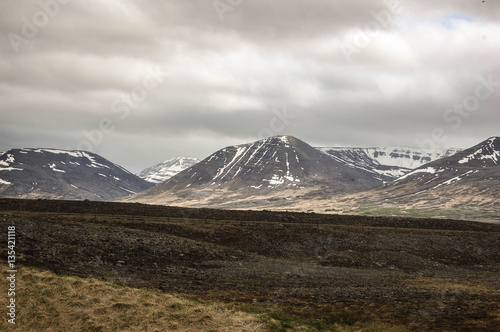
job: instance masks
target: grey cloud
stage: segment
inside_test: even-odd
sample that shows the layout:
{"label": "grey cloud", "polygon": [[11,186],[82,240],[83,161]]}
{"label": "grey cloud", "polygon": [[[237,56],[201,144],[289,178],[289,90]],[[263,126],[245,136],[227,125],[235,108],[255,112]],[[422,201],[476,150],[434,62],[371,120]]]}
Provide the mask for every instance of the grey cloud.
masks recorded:
{"label": "grey cloud", "polygon": [[[377,21],[373,13],[380,13],[397,1],[336,1],[244,0],[220,17],[211,1],[134,1],[106,2],[72,1],[59,7],[57,14],[15,53],[7,36],[11,32],[22,36],[23,17],[29,20],[42,9],[37,1],[7,1],[0,2],[0,72],[0,150],[23,146],[68,147],[75,148],[106,119],[112,122],[113,130],[102,135],[102,141],[89,147],[135,172],[164,159],[184,155],[202,158],[223,146],[256,140],[262,132],[270,133],[276,110],[286,108],[297,117],[283,126],[274,126],[279,132],[296,136],[315,145],[415,145],[417,139],[427,138],[435,128],[441,128],[447,136],[446,146],[465,146],[474,144],[488,136],[497,135],[500,94],[496,91],[468,116],[451,122],[442,117],[449,108],[475,93],[478,77],[492,75],[495,82],[500,82],[500,47],[496,41],[500,30],[500,3],[493,1],[400,1],[401,12],[390,16],[388,24],[379,25],[376,36],[368,30],[369,24]],[[165,74],[161,83],[125,113],[113,107],[114,103],[128,97],[140,86],[152,67],[161,69]],[[345,57],[340,46],[346,43],[358,47],[349,62]],[[360,33],[368,34],[368,45],[355,45]]]}

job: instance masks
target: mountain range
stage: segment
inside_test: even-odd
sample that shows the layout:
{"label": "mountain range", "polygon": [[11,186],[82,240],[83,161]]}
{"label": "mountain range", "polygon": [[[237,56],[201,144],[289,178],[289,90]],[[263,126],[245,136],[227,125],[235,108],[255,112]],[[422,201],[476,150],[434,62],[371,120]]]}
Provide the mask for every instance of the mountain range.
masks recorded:
{"label": "mountain range", "polygon": [[71,151],[52,149],[12,149],[0,155],[0,197],[67,199],[111,200],[140,192],[154,185],[138,177],[119,166],[93,153],[82,151]]}
{"label": "mountain range", "polygon": [[305,206],[316,200],[327,199],[365,191],[387,184],[412,171],[411,167],[420,166],[429,161],[453,155],[459,149],[452,149],[440,151],[430,151],[408,148],[315,148],[296,138],[289,136],[277,136],[247,144],[227,147],[216,152],[197,164],[188,168],[161,184],[130,198],[130,200],[146,203],[179,205],[186,206],[203,206],[221,208],[268,208],[298,206],[306,202]]}
{"label": "mountain range", "polygon": [[[361,148],[339,147],[318,147],[317,149],[329,155],[338,161],[347,165],[372,173],[374,177],[381,181],[386,182],[393,180],[409,172],[413,169],[431,161],[444,157],[452,155],[461,150],[457,149],[435,150],[425,150],[409,147]],[[166,160],[151,167],[145,169],[136,175],[147,181],[157,184],[164,182],[182,171],[201,161],[197,158],[183,157],[179,157]]]}
{"label": "mountain range", "polygon": [[493,137],[465,150],[428,151],[411,148],[347,148],[329,147],[315,148],[293,136],[276,136],[254,142],[220,149],[201,161],[191,158],[174,158],[146,169],[137,176],[98,155],[83,151],[68,151],[52,149],[12,149],[0,155],[0,197],[115,200],[167,205],[220,208],[281,209],[304,211],[356,211],[360,207],[417,209],[433,208],[490,212],[497,213],[500,194],[500,138]]}

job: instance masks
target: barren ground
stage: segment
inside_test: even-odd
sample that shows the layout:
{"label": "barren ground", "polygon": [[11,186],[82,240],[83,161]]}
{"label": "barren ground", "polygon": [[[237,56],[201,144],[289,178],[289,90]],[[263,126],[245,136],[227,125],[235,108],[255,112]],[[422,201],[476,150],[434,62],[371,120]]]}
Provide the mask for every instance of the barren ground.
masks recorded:
{"label": "barren ground", "polygon": [[291,317],[354,324],[359,321],[376,321],[417,331],[499,331],[500,320],[500,225],[450,220],[347,216],[259,211],[232,211],[176,208],[119,203],[50,201],[30,201],[6,199],[0,201],[1,233],[6,234],[7,225],[16,225],[18,257],[23,265],[49,269],[59,274],[93,277],[126,285],[177,293],[198,299],[224,301],[244,309],[261,310],[277,308]]}

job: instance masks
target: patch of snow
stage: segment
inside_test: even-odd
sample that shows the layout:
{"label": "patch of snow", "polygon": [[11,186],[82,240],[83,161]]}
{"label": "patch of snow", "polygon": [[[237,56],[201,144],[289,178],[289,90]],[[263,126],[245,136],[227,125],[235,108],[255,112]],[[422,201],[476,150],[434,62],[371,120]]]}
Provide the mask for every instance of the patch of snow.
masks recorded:
{"label": "patch of snow", "polygon": [[287,136],[279,136],[278,138],[284,143],[286,148],[289,148],[290,147],[289,143],[290,144],[289,140]]}
{"label": "patch of snow", "polygon": [[236,152],[231,161],[220,168],[219,168],[218,172],[214,178],[214,180],[218,178],[223,179],[226,175],[230,173],[230,172],[234,167],[242,158],[247,151],[248,151],[247,147],[243,146],[238,146]]}
{"label": "patch of snow", "polygon": [[126,191],[132,194],[136,194],[136,192],[129,190],[120,186],[118,187],[121,188],[121,189]]}
{"label": "patch of snow", "polygon": [[432,188],[430,189],[434,189],[444,185],[449,185],[455,182],[459,181],[463,179],[463,177],[467,176],[470,174],[477,172],[477,170],[471,170],[469,171],[464,173],[460,175],[443,182],[439,184]]}
{"label": "patch of snow", "polygon": [[260,142],[253,143],[250,147],[251,150],[255,144],[258,144],[257,148],[255,148],[255,149],[251,156],[250,156],[245,164],[246,166],[252,159],[253,161],[254,156],[258,153],[260,149],[264,144],[264,142],[262,141],[258,141]]}
{"label": "patch of snow", "polygon": [[23,169],[11,167],[7,167],[3,168],[0,168],[0,171],[23,171]]}
{"label": "patch of snow", "polygon": [[262,180],[268,182],[269,182],[269,187],[276,187],[284,183],[284,178],[279,176],[280,175],[273,175],[271,179],[269,180]]}
{"label": "patch of snow", "polygon": [[52,164],[49,165],[49,166],[53,171],[57,172],[66,173],[66,171],[62,170],[56,168],[56,164],[54,163]]}
{"label": "patch of snow", "polygon": [[371,170],[381,175],[390,176],[394,178],[398,178],[403,176],[408,173],[405,170],[401,169],[382,170],[379,170],[373,169]]}
{"label": "patch of snow", "polygon": [[[76,151],[63,150],[55,149],[22,149],[24,150],[33,152],[38,153],[44,153],[61,154],[65,154],[74,157],[82,157],[82,152]],[[21,151],[21,153],[26,153],[28,152]]]}
{"label": "patch of snow", "polygon": [[0,184],[11,185],[12,183],[8,181],[1,179],[0,180]]}
{"label": "patch of snow", "polygon": [[83,156],[87,158],[91,163],[90,167],[99,168],[106,168],[110,169],[110,167],[106,165],[98,163],[93,156],[92,156],[85,152],[81,152]]}
{"label": "patch of snow", "polygon": [[395,180],[395,182],[398,182],[407,178],[413,175],[421,173],[432,174],[436,174],[437,172],[441,172],[445,170],[436,170],[435,168],[431,167],[427,167],[422,169],[417,169],[413,171],[402,176]]}
{"label": "patch of snow", "polygon": [[292,183],[287,184],[290,186],[297,186],[297,184],[292,182],[299,182],[300,182],[300,179],[296,178],[294,178],[289,172],[288,175],[282,176],[274,174],[271,178],[262,180],[269,183],[268,187],[271,188],[275,188],[279,186],[284,184],[286,180]]}

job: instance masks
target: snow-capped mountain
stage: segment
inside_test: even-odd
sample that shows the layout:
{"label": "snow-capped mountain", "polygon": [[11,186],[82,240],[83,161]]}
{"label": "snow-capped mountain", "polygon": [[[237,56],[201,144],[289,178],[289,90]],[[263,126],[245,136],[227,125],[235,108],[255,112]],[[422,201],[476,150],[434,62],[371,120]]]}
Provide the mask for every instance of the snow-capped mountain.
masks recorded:
{"label": "snow-capped mountain", "polygon": [[195,158],[185,157],[179,157],[166,160],[142,171],[136,175],[149,182],[157,184],[161,183],[171,178],[171,177],[192,166],[199,162],[199,160]]}
{"label": "snow-capped mountain", "polygon": [[0,156],[0,197],[37,198],[72,199],[109,200],[134,194],[149,188],[154,185],[141,179],[119,166],[93,153],[82,151],[71,151],[52,149],[11,149]]}
{"label": "snow-capped mountain", "polygon": [[500,203],[500,137],[492,137],[479,144],[450,156],[436,160],[415,169],[403,176],[379,188],[363,193],[364,199],[374,203],[393,203],[410,206],[421,207],[436,207],[466,209],[489,208],[493,209]]}
{"label": "snow-capped mountain", "polygon": [[303,194],[311,195],[313,189],[318,196],[327,192],[341,193],[346,192],[353,192],[375,187],[382,184],[380,180],[374,177],[372,173],[346,165],[300,140],[290,136],[276,136],[247,144],[227,147],[216,152],[197,164],[183,171],[159,185],[131,198],[135,201],[165,204],[174,202],[184,204],[191,199],[195,200],[198,205],[201,199],[210,200],[212,205],[237,200],[243,200],[255,197],[271,196],[279,200],[282,192],[291,190]]}
{"label": "snow-capped mountain", "polygon": [[413,148],[399,147],[375,148],[337,148],[317,148],[321,151],[330,155],[336,160],[352,167],[359,168],[371,173],[377,178],[385,182],[388,182],[406,174],[413,169],[421,166],[434,160],[452,155],[461,150],[458,149],[436,150],[425,150]]}

